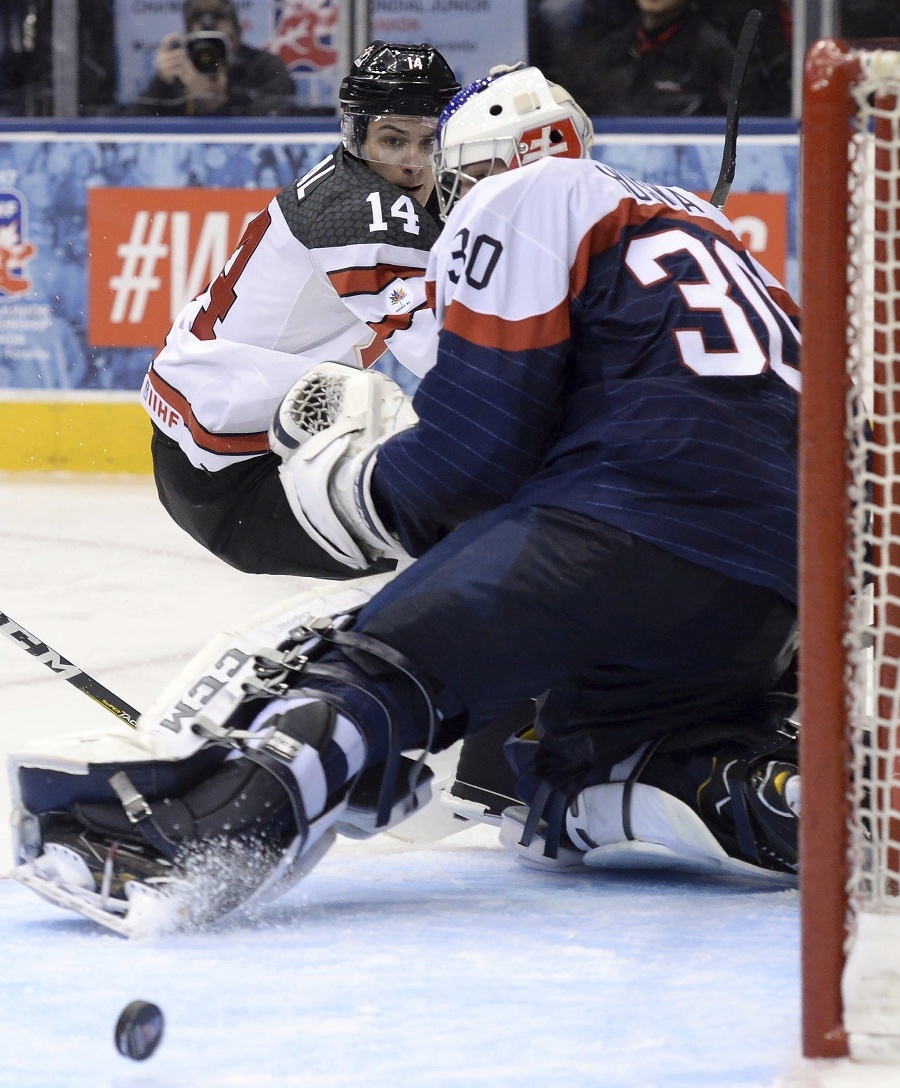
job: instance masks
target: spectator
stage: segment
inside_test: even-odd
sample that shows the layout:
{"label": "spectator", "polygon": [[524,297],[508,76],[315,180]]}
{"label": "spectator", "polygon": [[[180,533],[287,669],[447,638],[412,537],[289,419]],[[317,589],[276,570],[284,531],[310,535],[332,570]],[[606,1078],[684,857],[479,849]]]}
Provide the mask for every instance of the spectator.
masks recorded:
{"label": "spectator", "polygon": [[671,116],[725,115],[734,48],[723,33],[700,15],[690,0],[634,0],[635,14],[624,26],[606,35],[589,36],[568,58],[564,82],[590,115],[632,115]]}
{"label": "spectator", "polygon": [[629,21],[633,13],[633,0],[528,0],[529,62],[547,72],[555,79],[568,77],[566,66],[572,50],[584,36],[595,37],[604,36]]}
{"label": "spectator", "polygon": [[8,0],[0,6],[0,116],[21,116],[34,117],[51,115],[53,108],[52,75],[51,63],[52,51],[49,17],[49,5],[46,0]]}
{"label": "spectator", "polygon": [[162,39],[156,55],[154,75],[141,94],[126,112],[132,115],[171,116],[194,115],[278,115],[298,112],[292,79],[281,59],[273,54],[243,43],[237,12],[233,0],[184,0],[183,15],[186,37],[175,31]]}

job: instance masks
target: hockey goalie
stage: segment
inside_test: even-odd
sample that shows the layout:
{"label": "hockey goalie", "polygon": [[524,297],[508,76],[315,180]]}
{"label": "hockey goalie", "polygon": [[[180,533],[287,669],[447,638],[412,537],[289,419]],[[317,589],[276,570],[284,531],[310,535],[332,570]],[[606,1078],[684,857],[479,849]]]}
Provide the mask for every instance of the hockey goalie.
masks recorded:
{"label": "hockey goalie", "polygon": [[[397,602],[415,616],[417,596],[405,597],[403,585],[416,571],[377,519],[362,516],[370,500],[365,469],[387,437],[412,424],[404,396],[388,379],[326,363],[296,384],[274,422],[271,442],[291,467],[311,530],[335,546],[361,548],[366,556],[391,549],[405,569],[338,583],[324,583],[218,637],[188,665],[131,729],[119,724],[105,731],[58,738],[10,757],[16,863],[13,878],[40,895],[125,936],[144,936],[207,923],[238,909],[251,909],[283,894],[322,858],[339,834],[359,839],[390,829],[422,811],[433,795],[430,756],[455,744],[476,716],[482,729],[490,727],[490,714],[420,668],[370,621]],[[796,768],[790,761],[795,743],[782,714],[792,699],[767,700],[766,740],[755,748],[719,745],[711,758],[674,756],[659,741],[639,744],[627,760],[603,759],[562,779],[553,769],[554,748],[563,745],[527,726],[509,740],[524,781],[542,771],[530,810],[509,796],[500,838],[525,863],[551,869],[644,865],[758,873],[791,882],[796,863]],[[571,803],[555,830],[540,796],[549,786]],[[678,799],[692,784],[706,790],[700,812]],[[446,640],[458,624],[439,622],[440,608],[424,621]],[[581,729],[569,742],[583,747],[587,733]],[[718,814],[718,838],[706,820]]]}

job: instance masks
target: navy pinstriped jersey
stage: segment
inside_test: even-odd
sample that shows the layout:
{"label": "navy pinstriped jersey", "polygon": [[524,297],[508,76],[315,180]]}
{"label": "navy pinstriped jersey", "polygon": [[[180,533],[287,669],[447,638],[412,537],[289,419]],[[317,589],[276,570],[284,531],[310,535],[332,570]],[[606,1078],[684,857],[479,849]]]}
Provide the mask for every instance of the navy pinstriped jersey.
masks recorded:
{"label": "navy pinstriped jersey", "polygon": [[436,342],[434,316],[425,296],[424,275],[429,251],[440,231],[437,222],[412,197],[339,148],[299,180],[282,190],[248,226],[237,248],[218,277],[178,315],[145,380],[141,397],[156,426],[179,444],[193,465],[214,471],[268,451],[267,428],[285,393],[310,368],[328,359],[368,368],[389,348],[403,366],[419,377],[433,364]]}
{"label": "navy pinstriped jersey", "polygon": [[437,363],[421,384],[414,400],[420,423],[382,446],[375,471],[376,498],[384,515],[412,554],[419,554],[458,523],[507,501],[575,510],[630,532],[688,560],[796,599],[797,421],[800,383],[797,309],[786,292],[748,253],[724,214],[685,190],[644,185],[594,161],[546,160],[480,183],[456,206],[431,256],[427,275],[440,329]]}

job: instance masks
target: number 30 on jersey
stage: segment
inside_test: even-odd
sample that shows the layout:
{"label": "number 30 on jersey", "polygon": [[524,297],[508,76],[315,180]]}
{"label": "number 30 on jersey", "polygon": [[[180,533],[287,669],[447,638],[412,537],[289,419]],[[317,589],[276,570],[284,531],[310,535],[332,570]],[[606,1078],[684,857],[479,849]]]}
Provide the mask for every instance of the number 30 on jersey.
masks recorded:
{"label": "number 30 on jersey", "polygon": [[[689,282],[674,281],[688,312],[698,319],[701,313],[718,313],[735,345],[732,351],[708,351],[701,329],[694,327],[675,327],[672,332],[685,366],[701,376],[737,376],[761,374],[769,367],[796,390],[800,389],[800,372],[784,362],[784,328],[798,341],[799,336],[786,314],[774,302],[764,284],[735,250],[720,239],[714,240],[711,251],[701,238],[678,228],[632,239],[625,254],[625,263],[641,286],[652,288],[673,277],[660,262],[662,258],[684,252],[689,253],[700,270],[700,278],[693,276]],[[761,343],[747,315],[749,310],[759,316],[767,334],[768,350]]]}

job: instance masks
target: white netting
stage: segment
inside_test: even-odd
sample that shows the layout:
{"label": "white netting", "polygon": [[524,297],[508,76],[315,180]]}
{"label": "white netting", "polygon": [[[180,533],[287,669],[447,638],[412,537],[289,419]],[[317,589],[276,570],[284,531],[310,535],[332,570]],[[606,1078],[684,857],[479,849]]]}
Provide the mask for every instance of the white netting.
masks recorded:
{"label": "white netting", "polygon": [[339,417],[343,403],[346,382],[343,377],[321,374],[314,371],[301,383],[295,387],[292,399],[287,407],[291,418],[298,428],[305,433],[313,435],[332,426]]}
{"label": "white netting", "polygon": [[845,637],[848,654],[850,757],[852,765],[850,915],[863,911],[900,912],[900,262],[900,54],[886,50],[858,54],[862,76],[853,89],[857,107],[857,129],[850,143],[850,227],[848,363],[853,382],[847,412],[851,482],[850,497],[852,592]]}

